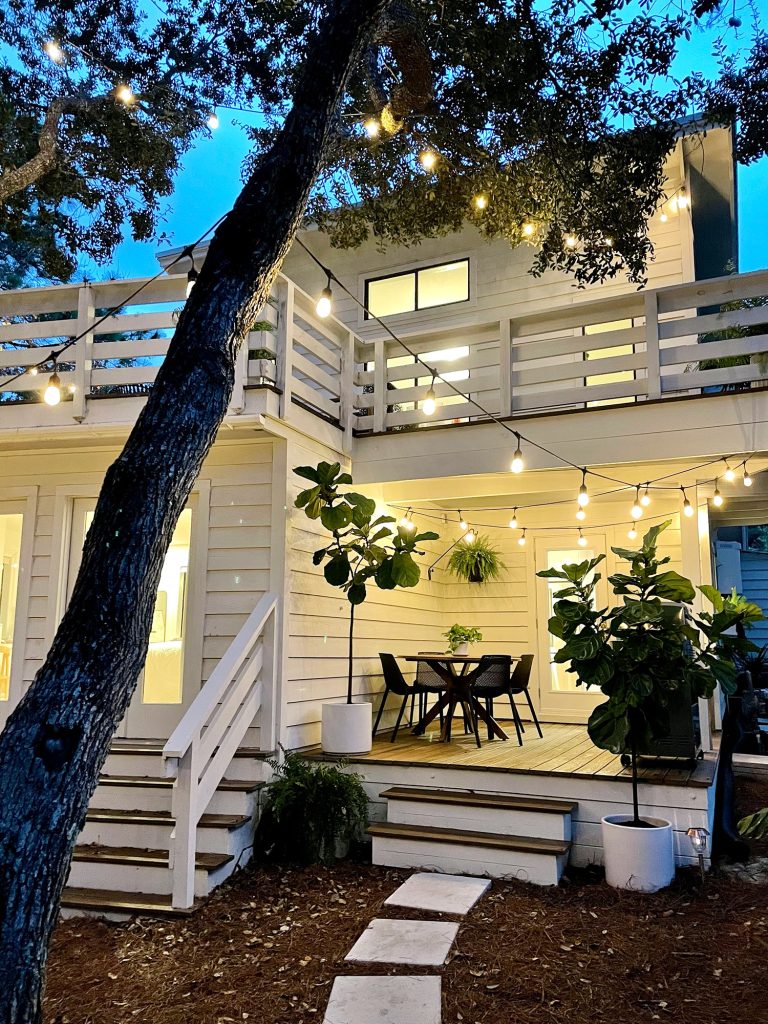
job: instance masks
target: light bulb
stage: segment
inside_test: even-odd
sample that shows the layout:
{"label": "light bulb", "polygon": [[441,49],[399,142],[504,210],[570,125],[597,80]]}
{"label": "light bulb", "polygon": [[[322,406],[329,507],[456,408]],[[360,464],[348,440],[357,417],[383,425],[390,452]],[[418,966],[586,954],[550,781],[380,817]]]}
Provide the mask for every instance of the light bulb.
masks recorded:
{"label": "light bulb", "polygon": [[377,137],[380,133],[381,125],[379,121],[375,118],[371,117],[365,121],[363,126],[367,136],[372,139]]}
{"label": "light bulb", "polygon": [[465,520],[461,515],[461,512],[459,512],[459,526],[460,530],[464,531],[468,531],[468,524]]}
{"label": "light bulb", "polygon": [[581,507],[586,507],[589,503],[590,498],[586,484],[582,483],[580,487],[577,499],[578,503]]}
{"label": "light bulb", "polygon": [[509,521],[508,525],[510,529],[516,529],[518,525],[517,510],[515,509],[511,518]]}
{"label": "light bulb", "polygon": [[525,237],[530,237],[534,234],[535,228],[533,223],[529,222],[525,222],[522,227],[522,232]]}
{"label": "light bulb", "polygon": [[130,87],[124,84],[120,84],[115,91],[115,97],[121,102],[126,105],[129,105],[134,102],[135,96]]}
{"label": "light bulb", "polygon": [[415,524],[410,517],[410,511],[403,516],[399,522],[398,526],[402,529],[408,532],[412,532],[415,528]]}
{"label": "light bulb", "polygon": [[36,366],[32,366],[28,369],[28,373],[32,376],[36,376],[38,373],[38,367]]}
{"label": "light bulb", "polygon": [[574,234],[568,234],[565,238],[565,243],[568,248],[575,248],[577,244],[577,240]]}
{"label": "light bulb", "polygon": [[431,150],[425,150],[419,154],[419,160],[423,168],[427,171],[431,171],[435,168],[437,161],[437,154]]}
{"label": "light bulb", "polygon": [[60,46],[53,40],[48,40],[44,46],[44,50],[48,57],[55,63],[62,63],[64,59],[64,53]]}
{"label": "light bulb", "polygon": [[430,388],[424,401],[422,407],[424,413],[429,416],[434,414],[436,410],[436,402],[434,390]]}
{"label": "light bulb", "polygon": [[644,507],[648,507],[651,503],[651,499],[647,485],[643,494],[640,499],[640,504]]}
{"label": "light bulb", "polygon": [[332,308],[332,291],[330,286],[326,286],[321,292],[316,305],[316,312],[319,317],[324,318],[330,315]]}
{"label": "light bulb", "polygon": [[511,473],[518,474],[522,472],[524,468],[524,460],[520,445],[519,435],[516,435],[518,439],[517,447],[514,453],[511,463]]}
{"label": "light bulb", "polygon": [[464,543],[470,544],[474,541],[475,537],[474,532],[471,528],[470,530],[468,530],[463,539]]}
{"label": "light bulb", "polygon": [[477,210],[481,211],[487,208],[488,204],[488,200],[485,195],[479,194],[481,195],[476,195],[473,199],[473,204]]}
{"label": "light bulb", "polygon": [[723,505],[724,501],[723,497],[720,493],[716,482],[715,490],[713,496],[712,501],[715,506],[719,508]]}
{"label": "light bulb", "polygon": [[50,377],[44,393],[44,402],[50,406],[55,406],[59,404],[61,400],[60,378],[55,371]]}
{"label": "light bulb", "polygon": [[576,516],[577,520],[582,521],[586,520],[586,513],[585,509],[579,506],[576,512]]}
{"label": "light bulb", "polygon": [[689,203],[689,198],[684,188],[680,190],[680,193],[677,197],[677,205],[679,209],[684,209],[688,207]]}
{"label": "light bulb", "polygon": [[635,540],[638,535],[634,525],[631,525],[627,535],[629,540]]}
{"label": "light bulb", "polygon": [[604,242],[605,246],[610,248],[613,247],[613,239],[610,237],[605,237]]}
{"label": "light bulb", "polygon": [[220,124],[219,118],[215,112],[211,112],[206,121],[207,125],[211,130],[215,130],[219,128]]}
{"label": "light bulb", "polygon": [[744,467],[743,483],[745,487],[752,487],[753,479],[749,473],[745,462]]}
{"label": "light bulb", "polygon": [[660,216],[660,221],[663,223],[667,223],[669,218],[666,212],[662,212]]}
{"label": "light bulb", "polygon": [[518,540],[518,544],[519,546],[524,547],[526,543],[525,529],[522,534]]}
{"label": "light bulb", "polygon": [[694,513],[694,509],[690,501],[686,496],[683,503],[683,512],[685,516],[689,518],[693,517]]}
{"label": "light bulb", "polygon": [[187,276],[186,293],[187,298],[190,296],[199,275],[196,269],[193,265],[188,272]]}
{"label": "light bulb", "polygon": [[724,479],[728,482],[733,482],[735,478],[735,473],[733,469],[726,462],[726,470],[723,475]]}
{"label": "light bulb", "polygon": [[584,547],[588,544],[587,540],[579,530],[579,534],[577,542],[580,547]]}
{"label": "light bulb", "polygon": [[635,501],[631,509],[631,515],[633,519],[638,519],[642,517],[643,511],[641,506]]}

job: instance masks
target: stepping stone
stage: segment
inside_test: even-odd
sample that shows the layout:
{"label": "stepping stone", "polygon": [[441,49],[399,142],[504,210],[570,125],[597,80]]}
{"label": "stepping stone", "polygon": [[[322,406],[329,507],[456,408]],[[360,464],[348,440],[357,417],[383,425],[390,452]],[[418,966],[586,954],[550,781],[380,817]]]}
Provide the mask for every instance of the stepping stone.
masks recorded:
{"label": "stepping stone", "polygon": [[433,976],[390,977],[343,976],[335,978],[323,1024],[441,1024],[441,978]]}
{"label": "stepping stone", "polygon": [[359,938],[345,958],[348,961],[375,962],[428,966],[439,966],[444,964],[459,927],[457,923],[382,919],[374,919]]}
{"label": "stepping stone", "polygon": [[429,872],[420,872],[412,875],[390,896],[386,899],[385,904],[406,907],[428,911],[461,915],[466,914],[487,890],[491,884],[489,879]]}

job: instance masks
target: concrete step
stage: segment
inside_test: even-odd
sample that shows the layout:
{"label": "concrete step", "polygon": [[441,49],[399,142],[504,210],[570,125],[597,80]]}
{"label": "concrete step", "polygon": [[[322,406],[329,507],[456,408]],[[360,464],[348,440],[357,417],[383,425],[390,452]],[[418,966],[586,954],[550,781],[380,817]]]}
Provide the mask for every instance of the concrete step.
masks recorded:
{"label": "concrete step", "polygon": [[[73,888],[103,890],[113,888],[121,891],[145,894],[168,895],[172,892],[173,878],[168,862],[168,852],[164,850],[147,850],[131,847],[108,847],[92,845],[76,847],[67,884]],[[234,856],[225,854],[197,854],[196,858],[195,883],[195,897],[205,897],[236,868]]]}
{"label": "concrete step", "polygon": [[578,805],[575,801],[514,796],[466,791],[395,786],[382,791],[380,795],[387,799],[387,822],[493,833],[502,835],[566,841],[571,841],[571,815]]}
{"label": "concrete step", "polygon": [[[111,847],[168,850],[171,833],[176,821],[168,811],[146,811],[111,808],[88,808],[84,827],[79,836],[79,844]],[[205,813],[200,820],[197,831],[197,852],[202,853],[223,854],[237,858],[253,841],[254,820],[246,815],[216,814]]]}
{"label": "concrete step", "polygon": [[402,823],[385,822],[370,825],[368,830],[373,839],[373,863],[378,865],[439,871],[497,878],[514,878],[540,885],[557,885],[567,862],[570,844],[566,841]]}
{"label": "concrete step", "polygon": [[[131,810],[137,809],[144,810],[170,811],[174,779],[157,776],[102,774],[97,788],[90,801],[90,808],[107,808]],[[207,809],[212,813],[252,816],[257,809],[258,791],[264,783],[233,779],[224,779],[219,785]]]}

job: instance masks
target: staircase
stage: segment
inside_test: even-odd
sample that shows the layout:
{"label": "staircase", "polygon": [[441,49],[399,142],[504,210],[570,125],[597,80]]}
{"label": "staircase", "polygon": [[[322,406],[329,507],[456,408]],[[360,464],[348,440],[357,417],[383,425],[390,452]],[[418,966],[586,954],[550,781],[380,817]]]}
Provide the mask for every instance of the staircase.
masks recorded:
{"label": "staircase", "polygon": [[571,842],[571,815],[577,805],[574,801],[534,798],[463,791],[394,786],[381,792],[387,803],[387,821],[370,825],[369,832],[373,839],[372,863],[379,865],[481,875],[497,878],[514,878],[540,885],[557,885],[568,859]]}
{"label": "staircase", "polygon": [[[195,906],[181,908],[172,906],[173,873],[170,864],[171,839],[175,822],[170,809],[174,780],[164,777],[163,745],[118,741],[114,742],[87,813],[85,827],[79,836],[62,902],[63,913],[89,913],[118,918],[137,913],[164,915],[191,913]],[[198,823],[195,855],[194,898],[203,898],[249,858],[265,764],[261,752],[243,747],[238,750]]]}

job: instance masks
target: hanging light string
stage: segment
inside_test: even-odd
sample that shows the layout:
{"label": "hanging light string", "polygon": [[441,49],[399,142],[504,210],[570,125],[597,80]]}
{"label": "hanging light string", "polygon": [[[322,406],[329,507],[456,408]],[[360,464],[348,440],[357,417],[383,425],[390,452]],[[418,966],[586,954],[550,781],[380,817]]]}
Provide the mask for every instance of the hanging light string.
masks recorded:
{"label": "hanging light string", "polygon": [[[148,287],[157,280],[166,275],[171,268],[184,259],[192,260],[192,266],[188,274],[187,297],[197,277],[197,272],[194,266],[194,251],[198,245],[214,232],[229,213],[225,213],[194,242],[186,246],[164,267],[151,277],[145,280],[127,296],[114,306],[108,309],[79,334],[69,338],[62,345],[52,348],[49,355],[36,364],[25,367],[0,381],[0,392],[9,385],[27,374],[35,375],[39,370],[44,369],[51,364],[55,366],[61,362],[61,356],[85,336],[94,332],[95,328],[119,313],[122,308],[131,303]],[[43,349],[48,346],[38,346]]]}

